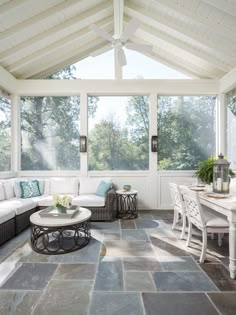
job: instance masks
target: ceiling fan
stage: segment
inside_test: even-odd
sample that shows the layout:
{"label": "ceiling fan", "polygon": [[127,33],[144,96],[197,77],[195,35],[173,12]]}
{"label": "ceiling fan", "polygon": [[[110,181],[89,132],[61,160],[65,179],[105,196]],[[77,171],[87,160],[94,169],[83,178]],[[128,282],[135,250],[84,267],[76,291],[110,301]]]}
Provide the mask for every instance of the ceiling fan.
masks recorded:
{"label": "ceiling fan", "polygon": [[106,39],[111,42],[111,44],[115,50],[117,50],[118,61],[121,67],[127,64],[126,57],[123,49],[125,46],[125,48],[137,51],[141,53],[151,53],[152,49],[152,45],[143,44],[129,43],[128,41],[130,37],[134,34],[139,27],[140,26],[140,22],[136,19],[132,19],[126,26],[123,31],[120,35],[115,34],[112,36],[107,32],[96,25],[94,24],[91,25],[91,29],[100,36]]}

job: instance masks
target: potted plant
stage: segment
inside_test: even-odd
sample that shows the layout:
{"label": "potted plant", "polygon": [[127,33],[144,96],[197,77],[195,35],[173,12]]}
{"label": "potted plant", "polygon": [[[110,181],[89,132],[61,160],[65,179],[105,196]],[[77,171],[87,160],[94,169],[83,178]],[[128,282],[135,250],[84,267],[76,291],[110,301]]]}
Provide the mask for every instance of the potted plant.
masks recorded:
{"label": "potted plant", "polygon": [[[197,170],[195,173],[196,176],[201,183],[211,185],[211,184],[213,181],[213,170],[214,162],[218,159],[215,157],[210,157],[206,160],[204,160],[200,162]],[[229,168],[229,174],[232,178],[235,175],[231,168],[230,170]]]}

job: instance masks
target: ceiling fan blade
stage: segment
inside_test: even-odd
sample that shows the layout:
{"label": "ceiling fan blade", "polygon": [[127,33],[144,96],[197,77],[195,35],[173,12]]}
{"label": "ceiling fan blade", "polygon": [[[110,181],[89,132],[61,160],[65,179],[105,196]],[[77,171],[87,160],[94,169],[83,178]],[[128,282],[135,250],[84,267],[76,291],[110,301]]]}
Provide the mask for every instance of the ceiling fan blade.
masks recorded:
{"label": "ceiling fan blade", "polygon": [[128,43],[124,46],[128,49],[134,50],[142,53],[150,53],[152,52],[152,48],[154,48],[150,45],[144,44]]}
{"label": "ceiling fan blade", "polygon": [[131,36],[135,33],[138,28],[140,24],[140,23],[137,19],[133,19],[126,25],[122,34],[122,38],[128,39]]}
{"label": "ceiling fan blade", "polygon": [[90,27],[93,31],[102,37],[112,42],[113,40],[113,38],[109,33],[102,29],[97,26],[98,25],[92,24]]}
{"label": "ceiling fan blade", "polygon": [[121,48],[117,48],[118,61],[121,67],[122,66],[123,66],[127,64],[125,54],[123,49]]}
{"label": "ceiling fan blade", "polygon": [[108,47],[104,47],[95,51],[91,53],[90,54],[91,57],[95,57],[111,50],[113,48],[110,46]]}

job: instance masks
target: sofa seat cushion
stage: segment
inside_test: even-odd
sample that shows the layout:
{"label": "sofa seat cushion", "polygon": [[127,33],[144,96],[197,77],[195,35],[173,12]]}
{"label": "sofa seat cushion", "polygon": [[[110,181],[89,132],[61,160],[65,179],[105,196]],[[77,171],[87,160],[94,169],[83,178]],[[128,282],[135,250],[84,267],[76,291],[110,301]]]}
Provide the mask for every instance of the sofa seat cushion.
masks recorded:
{"label": "sofa seat cushion", "polygon": [[15,217],[15,210],[13,209],[1,208],[0,211],[0,224],[1,224],[8,221],[9,220]]}
{"label": "sofa seat cushion", "polygon": [[6,200],[0,203],[0,208],[10,209],[15,210],[15,214],[18,215],[19,215],[32,209],[36,207],[36,203],[31,199],[20,199],[15,198],[7,200]]}
{"label": "sofa seat cushion", "polygon": [[104,207],[105,205],[105,198],[103,197],[97,196],[93,194],[82,194],[72,199],[72,205],[79,205],[83,207]]}
{"label": "sofa seat cushion", "polygon": [[[43,196],[32,198],[37,204],[39,207],[43,207],[52,206],[53,204],[53,196],[51,195],[43,195]],[[69,194],[69,196],[67,193],[66,195],[71,197],[73,200],[74,196],[74,195]],[[58,195],[61,196],[63,196],[63,194]]]}

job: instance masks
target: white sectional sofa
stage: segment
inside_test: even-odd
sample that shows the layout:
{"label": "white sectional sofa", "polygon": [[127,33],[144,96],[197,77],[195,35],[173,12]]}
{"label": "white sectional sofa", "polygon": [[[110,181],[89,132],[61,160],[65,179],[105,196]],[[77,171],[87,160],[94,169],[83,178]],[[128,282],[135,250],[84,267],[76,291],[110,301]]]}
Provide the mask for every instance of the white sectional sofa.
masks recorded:
{"label": "white sectional sofa", "polygon": [[38,179],[41,196],[26,198],[25,199],[21,198],[21,194],[18,190],[16,182],[31,180],[33,179],[19,178],[14,178],[0,181],[0,245],[26,228],[29,224],[29,218],[32,213],[42,208],[53,204],[53,194],[65,195],[70,195],[72,200],[72,205],[79,205],[88,208],[92,211],[92,215],[91,220],[96,221],[100,220],[105,221],[114,219],[116,215],[116,199],[115,190],[112,186],[106,194],[105,197],[97,196],[96,193],[97,188],[101,180],[112,181],[108,178],[72,177],[67,178],[56,178]]}

